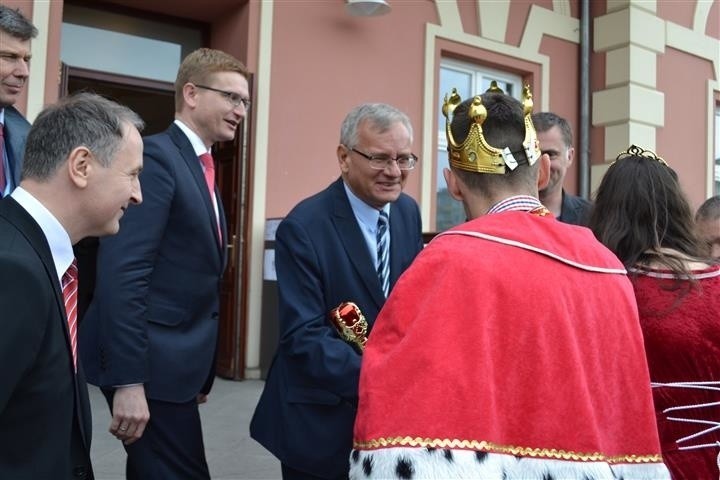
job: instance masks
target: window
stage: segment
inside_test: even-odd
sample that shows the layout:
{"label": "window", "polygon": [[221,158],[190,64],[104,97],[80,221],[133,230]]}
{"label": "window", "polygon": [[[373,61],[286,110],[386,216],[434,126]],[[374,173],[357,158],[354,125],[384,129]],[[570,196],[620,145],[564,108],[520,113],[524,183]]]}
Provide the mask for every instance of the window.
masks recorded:
{"label": "window", "polygon": [[149,79],[170,82],[174,82],[178,68],[185,55],[202,46],[202,28],[144,19],[113,12],[66,4],[63,10],[63,18],[61,38],[61,60],[69,66]]}
{"label": "window", "polygon": [[461,203],[451,198],[447,190],[443,174],[443,169],[448,167],[447,141],[445,131],[445,119],[442,113],[442,102],[446,93],[450,92],[455,87],[463,100],[474,94],[483,92],[489,88],[491,81],[495,80],[500,88],[506,93],[519,99],[522,91],[522,78],[518,75],[452,60],[445,59],[441,63],[440,69],[439,94],[440,104],[438,108],[438,148],[436,166],[436,216],[435,221],[436,231],[442,231],[465,221],[466,216]]}

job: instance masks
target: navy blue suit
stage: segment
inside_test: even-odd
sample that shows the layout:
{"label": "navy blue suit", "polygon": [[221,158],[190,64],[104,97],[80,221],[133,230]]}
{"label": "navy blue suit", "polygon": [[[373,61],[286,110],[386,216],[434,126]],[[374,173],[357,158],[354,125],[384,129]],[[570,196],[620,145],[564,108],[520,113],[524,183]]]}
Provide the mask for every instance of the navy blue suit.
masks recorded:
{"label": "navy blue suit", "polygon": [[[268,375],[265,387],[250,426],[251,436],[273,453],[286,466],[324,478],[336,478],[347,476],[357,402],[361,356],[338,336],[328,320],[329,311],[345,301],[354,301],[364,314],[371,329],[377,315],[385,300],[371,256],[340,178],[323,191],[299,203],[280,224],[276,237],[276,265],[278,278],[280,333],[279,346]],[[417,203],[403,193],[390,207],[390,279],[391,288],[422,248],[421,221]]]}
{"label": "navy blue suit", "polygon": [[86,385],[80,364],[76,375],[73,365],[64,301],[56,269],[48,243],[39,225],[12,197],[0,200],[0,315],[2,326],[0,337],[0,463],[0,479],[93,479],[89,454],[91,431],[90,409]]}
{"label": "navy blue suit", "polygon": [[565,223],[583,226],[587,226],[589,220],[592,204],[587,200],[581,197],[568,194],[563,190],[562,194],[561,213],[557,220]]}
{"label": "navy blue suit", "polygon": [[[8,156],[11,173],[11,177],[15,186],[19,185],[24,154],[26,138],[31,126],[29,122],[13,107],[5,107],[4,111],[5,119],[4,128],[5,148]],[[0,192],[0,197],[2,196],[2,192]]]}
{"label": "navy blue suit", "polygon": [[[214,374],[214,364],[218,333],[219,287],[226,260],[225,222],[223,209],[219,204],[222,236],[219,240],[215,214],[200,163],[187,136],[173,123],[165,132],[144,138],[144,168],[140,178],[144,202],[127,210],[122,220],[120,234],[100,240],[97,263],[97,281],[94,296],[81,326],[80,346],[89,382],[107,389],[117,386],[142,383],[148,400],[192,405],[198,393],[208,393]],[[149,431],[155,420],[160,420],[151,402]],[[170,422],[168,435],[183,425]],[[190,474],[178,472],[178,478]]]}

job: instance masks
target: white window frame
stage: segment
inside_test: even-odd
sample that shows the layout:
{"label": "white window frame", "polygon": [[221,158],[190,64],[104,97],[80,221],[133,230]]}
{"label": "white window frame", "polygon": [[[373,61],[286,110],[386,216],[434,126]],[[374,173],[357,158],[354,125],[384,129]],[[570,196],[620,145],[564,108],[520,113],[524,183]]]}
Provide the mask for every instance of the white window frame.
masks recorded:
{"label": "white window frame", "polygon": [[[473,94],[483,93],[488,88],[490,81],[494,80],[498,82],[498,86],[507,92],[510,85],[514,98],[520,99],[523,82],[520,75],[477,64],[470,63],[448,58],[443,58],[440,63],[440,76],[442,76],[442,70],[447,69],[470,75],[471,79],[471,90]],[[438,218],[439,195],[442,190],[446,188],[445,181],[441,173],[441,168],[447,167],[447,160],[442,158],[447,150],[447,143],[445,131],[445,121],[441,114],[442,104],[445,94],[450,92],[439,92],[438,96],[440,103],[437,110],[439,117],[437,136],[438,142],[438,149],[435,153],[434,157],[435,192],[434,191],[435,213],[434,223],[436,231],[442,231],[458,223],[447,219]],[[460,218],[464,216],[462,205],[457,201],[452,207],[451,218]],[[438,89],[442,88],[442,79],[438,83]]]}

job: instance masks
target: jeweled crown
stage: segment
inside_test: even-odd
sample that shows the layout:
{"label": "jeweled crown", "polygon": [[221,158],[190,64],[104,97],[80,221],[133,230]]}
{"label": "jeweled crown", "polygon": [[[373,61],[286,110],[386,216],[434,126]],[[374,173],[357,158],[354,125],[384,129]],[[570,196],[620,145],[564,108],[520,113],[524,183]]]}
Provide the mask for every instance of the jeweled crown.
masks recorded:
{"label": "jeweled crown", "polygon": [[[519,164],[509,147],[501,148],[496,148],[487,143],[483,133],[482,126],[488,115],[480,95],[474,96],[468,111],[468,115],[473,121],[465,141],[459,144],[455,141],[450,127],[451,121],[450,117],[455,109],[462,101],[460,96],[454,87],[449,97],[445,95],[442,111],[446,119],[446,131],[449,153],[449,162],[451,166],[464,170],[472,172],[498,174],[505,174],[507,170],[514,170]],[[532,166],[539,159],[541,154],[536,132],[531,118],[533,106],[532,94],[529,85],[525,85],[523,89],[522,102],[524,115],[525,135],[523,146],[528,163]],[[487,92],[504,93],[494,80]]]}

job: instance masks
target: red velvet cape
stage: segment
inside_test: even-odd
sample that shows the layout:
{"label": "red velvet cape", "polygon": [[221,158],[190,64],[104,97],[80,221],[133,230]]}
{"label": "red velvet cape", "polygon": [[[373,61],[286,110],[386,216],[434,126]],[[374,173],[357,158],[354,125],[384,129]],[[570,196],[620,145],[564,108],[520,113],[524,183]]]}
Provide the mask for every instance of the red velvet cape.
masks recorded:
{"label": "red velvet cape", "polygon": [[[633,291],[620,262],[585,229],[523,212],[506,212],[480,217],[434,239],[399,280],[376,321],[363,356],[358,413],[354,433],[355,448],[359,450],[398,446],[462,448],[515,455],[613,463],[661,462],[647,366]],[[496,237],[490,240],[456,232],[475,232]]]}

